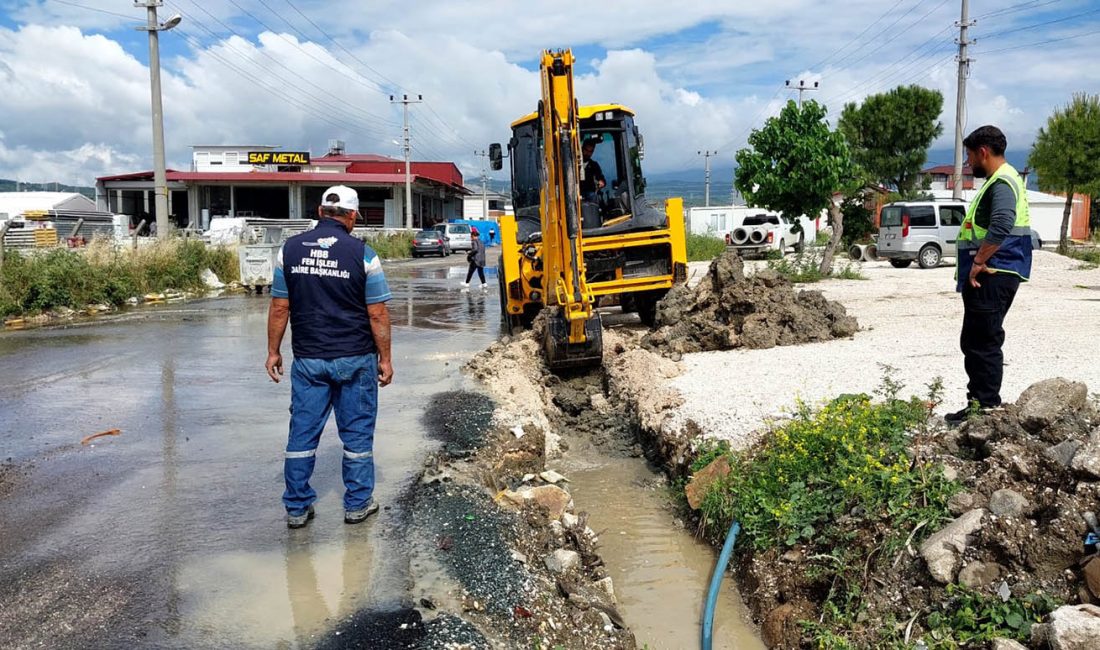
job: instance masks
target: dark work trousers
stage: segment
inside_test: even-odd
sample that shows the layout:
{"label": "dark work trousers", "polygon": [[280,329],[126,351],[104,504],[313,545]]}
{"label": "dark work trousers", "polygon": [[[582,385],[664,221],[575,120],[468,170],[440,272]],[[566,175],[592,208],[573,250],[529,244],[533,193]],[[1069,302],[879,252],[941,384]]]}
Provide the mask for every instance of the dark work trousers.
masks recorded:
{"label": "dark work trousers", "polygon": [[982,287],[974,288],[967,283],[962,292],[964,307],[964,317],[960,340],[960,346],[964,356],[964,365],[969,379],[968,388],[968,399],[978,401],[982,407],[1000,406],[1001,402],[1000,392],[1003,375],[1003,353],[1002,348],[1005,338],[1003,324],[1020,284],[1020,277],[1011,274],[997,273],[993,274],[980,274],[977,278]]}
{"label": "dark work trousers", "polygon": [[475,271],[475,269],[483,286],[486,282],[484,272],[484,268],[471,261],[469,264],[468,272],[466,278],[466,282],[468,285]]}

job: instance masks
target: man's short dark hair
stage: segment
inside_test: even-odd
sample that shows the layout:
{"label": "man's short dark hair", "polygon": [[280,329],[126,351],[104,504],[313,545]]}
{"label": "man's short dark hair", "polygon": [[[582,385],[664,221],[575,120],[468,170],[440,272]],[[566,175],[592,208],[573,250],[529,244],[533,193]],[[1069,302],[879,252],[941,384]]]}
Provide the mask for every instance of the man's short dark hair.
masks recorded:
{"label": "man's short dark hair", "polygon": [[975,130],[971,133],[963,140],[963,144],[968,150],[976,151],[983,146],[987,147],[993,155],[1000,156],[1004,155],[1007,145],[1006,137],[1000,129],[991,125],[985,125]]}
{"label": "man's short dark hair", "polygon": [[[327,216],[339,217],[343,218],[351,215],[352,211],[333,205],[322,205],[321,208],[322,215]],[[331,193],[324,197],[324,201],[328,203],[335,203],[341,200],[337,193]]]}

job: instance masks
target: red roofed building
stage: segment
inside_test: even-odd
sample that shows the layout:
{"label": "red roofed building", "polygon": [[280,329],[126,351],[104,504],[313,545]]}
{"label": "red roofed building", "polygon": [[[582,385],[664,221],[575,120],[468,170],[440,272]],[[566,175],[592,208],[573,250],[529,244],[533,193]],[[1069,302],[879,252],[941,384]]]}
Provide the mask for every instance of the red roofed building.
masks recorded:
{"label": "red roofed building", "polygon": [[[945,165],[929,166],[920,172],[928,181],[930,190],[954,190],[954,165]],[[975,180],[971,168],[964,164],[962,171],[962,190],[968,190],[976,189]],[[1026,169],[1020,170],[1026,184],[1030,170]]]}
{"label": "red roofed building", "polygon": [[[315,219],[324,189],[333,185],[347,185],[358,191],[363,222],[367,226],[401,228],[405,226],[405,161],[374,154],[346,154],[342,143],[334,141],[327,155],[312,158],[308,152],[287,152],[268,145],[232,145],[194,146],[190,171],[168,170],[169,212],[176,227],[208,228],[211,219],[223,216],[277,219]],[[454,162],[411,162],[410,169],[413,226],[419,228],[463,216],[463,197],[469,193]],[[97,178],[97,204],[101,210],[130,215],[133,226],[151,216],[153,203],[153,171],[147,171]]]}

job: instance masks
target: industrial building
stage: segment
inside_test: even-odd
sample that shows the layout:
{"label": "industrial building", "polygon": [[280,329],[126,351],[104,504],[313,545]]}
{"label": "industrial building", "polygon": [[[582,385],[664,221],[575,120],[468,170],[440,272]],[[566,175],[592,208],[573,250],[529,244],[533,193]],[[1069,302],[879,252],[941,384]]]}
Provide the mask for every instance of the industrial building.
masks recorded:
{"label": "industrial building", "polygon": [[[405,226],[405,161],[374,154],[345,154],[343,142],[333,140],[326,155],[314,158],[309,152],[285,151],[271,145],[202,145],[193,147],[190,171],[168,170],[169,212],[175,227],[207,230],[211,220],[220,217],[248,217],[268,219],[306,219],[314,217],[325,188],[342,183],[358,190],[364,226],[400,228]],[[413,226],[420,228],[463,216],[463,198],[471,193],[464,186],[462,174],[453,162],[412,162],[410,166]],[[153,171],[144,171],[97,178],[96,202],[100,210],[129,215],[133,226],[153,213]]]}

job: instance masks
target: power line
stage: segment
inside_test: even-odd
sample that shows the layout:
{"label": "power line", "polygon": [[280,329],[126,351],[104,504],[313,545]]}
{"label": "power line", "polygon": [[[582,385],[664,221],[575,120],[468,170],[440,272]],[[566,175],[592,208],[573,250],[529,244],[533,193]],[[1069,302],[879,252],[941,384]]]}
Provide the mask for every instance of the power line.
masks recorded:
{"label": "power line", "polygon": [[[283,34],[277,32],[265,23],[246,11],[237,2],[229,1],[267,30],[275,34],[307,56],[327,68],[332,66],[331,60],[325,60],[317,57]],[[300,75],[279,60],[267,53],[264,48],[257,48],[257,51],[277,65],[282,67],[317,90],[328,95],[332,90],[320,87],[309,79]],[[192,4],[220,25],[230,33],[241,38],[245,41],[252,42],[251,38],[246,37],[229,25],[211,13],[196,0],[187,0]],[[361,113],[366,120],[373,121],[379,126],[392,126],[396,128],[397,124],[369,111],[354,106],[355,111]],[[217,37],[216,33],[209,29],[192,15],[191,19],[211,35]],[[354,70],[348,69],[354,75]],[[373,86],[366,87],[375,90]]]}
{"label": "power line", "polygon": [[1019,45],[1006,47],[992,50],[979,50],[975,54],[992,54],[1022,49],[1044,45],[1076,39],[1091,35],[1100,34],[1100,29],[1073,35]]}
{"label": "power line", "polygon": [[950,42],[937,42],[944,33],[950,31],[954,26],[948,25],[924,42],[911,50],[884,69],[828,98],[828,103],[844,102],[855,96],[866,89],[880,86],[893,79],[906,75],[913,67],[925,64],[929,58],[940,53],[936,50],[944,45],[950,45]]}
{"label": "power line", "polygon": [[1031,9],[1035,9],[1061,1],[1059,0],[1047,0],[1043,1],[1037,0],[1021,3],[1004,8],[988,12],[975,17],[975,20],[981,20],[991,18],[999,17],[1020,11]]}
{"label": "power line", "polygon": [[104,14],[126,19],[132,22],[137,22],[133,16],[114,12],[66,0],[53,0],[54,2]]}
{"label": "power line", "polygon": [[[846,67],[851,68],[870,57],[872,55],[877,52],[891,42],[887,39],[883,38],[878,46],[866,52],[863,56],[848,64]],[[946,4],[950,0],[943,0],[932,9],[911,24],[914,26],[923,22],[930,16]],[[901,17],[890,26],[892,27],[898,23],[901,19]],[[915,5],[905,16],[912,12],[916,7]],[[885,32],[890,28],[886,28],[884,31]]]}
{"label": "power line", "polygon": [[897,2],[870,24],[853,39],[816,64],[807,68],[811,71],[818,68],[823,65],[846,48],[855,43],[860,39],[875,25],[882,20],[901,4],[905,0],[897,0]]}
{"label": "power line", "polygon": [[[334,108],[352,119],[357,119],[369,123],[373,122],[373,128],[383,131],[389,126],[396,126],[396,123],[386,121],[356,106],[349,106],[340,104]],[[317,101],[315,97],[316,93],[311,93],[299,86],[289,79],[259,65],[248,57],[249,53],[241,50],[227,40],[222,43],[227,48],[241,55],[244,60],[255,65],[262,70],[265,75],[271,76],[307,97],[309,101]],[[318,85],[309,79],[296,72],[288,66],[268,53],[262,48],[257,48],[256,52],[263,56],[288,72],[294,77],[313,87],[323,96],[330,94],[330,90]],[[190,22],[217,39],[218,34],[203,23],[192,16]],[[333,111],[334,107],[318,101],[317,103],[323,105],[327,113]],[[234,30],[230,32],[244,40],[248,40]]]}
{"label": "power line", "polygon": [[[303,12],[290,0],[285,0],[288,5],[320,33],[330,40],[338,47],[368,70],[372,72],[380,78],[390,84],[396,90],[403,90],[402,85],[390,79],[369,65],[345,47],[337,40],[326,32]],[[377,90],[386,94],[382,87]]]}
{"label": "power line", "polygon": [[979,37],[985,39],[1036,29],[1045,26],[1059,23],[1093,14],[1100,13],[1100,8],[1095,9],[1072,15],[1039,23],[1033,24],[992,33]]}

